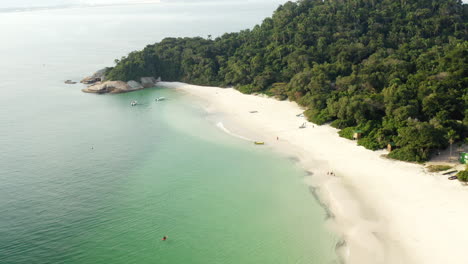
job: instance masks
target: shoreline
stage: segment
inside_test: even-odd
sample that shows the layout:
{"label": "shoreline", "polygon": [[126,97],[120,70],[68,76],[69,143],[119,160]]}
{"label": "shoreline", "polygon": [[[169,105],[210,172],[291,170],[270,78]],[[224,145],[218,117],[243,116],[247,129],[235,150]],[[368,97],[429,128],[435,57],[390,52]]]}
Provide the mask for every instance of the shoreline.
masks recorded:
{"label": "shoreline", "polygon": [[[306,121],[304,117],[297,117],[303,110],[294,102],[280,101],[264,96],[245,95],[231,88],[204,87],[180,83],[169,83],[161,82],[161,86],[181,90],[204,101],[206,111],[222,113],[227,122],[219,128],[245,138],[253,138],[265,142],[266,146],[281,154],[296,157],[300,166],[312,175],[307,177],[306,184],[313,188],[320,201],[331,211],[332,218],[326,221],[330,229],[341,235],[345,242],[345,247],[337,245],[337,253],[347,263],[384,263],[466,263],[464,244],[468,244],[468,230],[462,228],[468,220],[465,204],[468,199],[468,192],[458,183],[433,174],[426,173],[422,165],[413,164],[381,158],[384,151],[371,151],[337,135],[338,130],[326,125],[318,126]],[[308,126],[304,129],[298,128],[304,121]],[[336,176],[326,175],[331,170]]]}

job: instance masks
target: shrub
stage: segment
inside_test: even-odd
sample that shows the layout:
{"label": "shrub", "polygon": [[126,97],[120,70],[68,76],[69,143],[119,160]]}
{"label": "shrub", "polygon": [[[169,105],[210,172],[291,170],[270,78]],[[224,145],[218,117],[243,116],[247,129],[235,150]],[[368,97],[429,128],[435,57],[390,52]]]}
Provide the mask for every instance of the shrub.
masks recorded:
{"label": "shrub", "polygon": [[309,109],[304,112],[304,113],[307,118],[309,121],[318,125],[321,125],[325,123],[330,121],[330,118],[326,109],[319,111],[311,109]]}
{"label": "shrub", "polygon": [[250,85],[244,85],[236,87],[240,92],[246,94],[250,94],[254,92],[254,88],[253,90],[252,85],[248,84]]}
{"label": "shrub", "polygon": [[339,129],[343,129],[354,125],[353,122],[354,121],[347,120],[337,119],[330,124],[331,126]]}
{"label": "shrub", "polygon": [[384,148],[386,146],[383,144],[378,142],[374,137],[370,136],[366,137],[365,137],[358,140],[358,145],[364,146],[365,148],[373,150],[376,150]]}
{"label": "shrub", "polygon": [[273,96],[279,100],[285,100],[288,98],[287,93],[287,84],[285,83],[273,83],[270,89],[269,88],[266,92],[269,96]]}
{"label": "shrub", "polygon": [[425,122],[414,121],[407,124],[409,126],[398,128],[398,137],[395,138],[395,143],[402,148],[388,157],[396,157],[394,158],[410,161],[415,161],[420,162],[428,160],[430,156],[431,150],[435,149],[444,148],[448,143],[445,137],[445,132],[443,128],[436,127],[429,123]]}
{"label": "shrub", "polygon": [[388,157],[399,160],[408,161],[421,162],[427,159],[420,156],[419,156],[418,152],[413,149],[409,147],[403,147],[398,149],[397,149],[389,153]]}
{"label": "shrub", "polygon": [[468,182],[468,170],[463,170],[465,171],[460,171],[457,175],[459,181],[466,182],[464,183]]}
{"label": "shrub", "polygon": [[356,127],[348,127],[343,129],[338,132],[339,136],[345,138],[352,140],[353,140],[353,136],[355,128]]}

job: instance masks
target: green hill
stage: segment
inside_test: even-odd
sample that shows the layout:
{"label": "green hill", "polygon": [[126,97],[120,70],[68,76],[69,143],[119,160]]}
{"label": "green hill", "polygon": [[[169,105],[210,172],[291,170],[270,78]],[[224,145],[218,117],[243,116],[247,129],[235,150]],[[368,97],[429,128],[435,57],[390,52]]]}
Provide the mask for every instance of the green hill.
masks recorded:
{"label": "green hill", "polygon": [[144,76],[161,76],[164,81],[179,81],[201,85],[232,86],[244,93],[262,92],[284,99],[294,100],[307,108],[306,114],[310,121],[320,124],[331,122],[332,126],[343,129],[339,135],[350,138],[353,130],[358,129],[364,133],[358,144],[370,149],[384,148],[390,142],[398,148],[389,155],[393,158],[420,162],[428,159],[433,150],[447,147],[450,142],[466,139],[468,131],[468,6],[457,0],[324,0],[301,0],[296,2],[288,2],[278,8],[272,16],[253,28],[236,33],[229,33],[215,39],[193,38],[169,38],[123,57],[107,74],[108,79],[126,81]]}

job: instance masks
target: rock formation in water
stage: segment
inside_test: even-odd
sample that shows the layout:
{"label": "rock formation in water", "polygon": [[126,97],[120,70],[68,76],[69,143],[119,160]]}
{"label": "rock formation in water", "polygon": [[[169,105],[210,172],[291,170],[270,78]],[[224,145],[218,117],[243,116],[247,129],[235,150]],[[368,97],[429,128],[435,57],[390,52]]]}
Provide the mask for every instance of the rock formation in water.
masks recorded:
{"label": "rock formation in water", "polygon": [[108,81],[104,82],[99,82],[89,86],[86,88],[82,89],[83,92],[92,93],[96,93],[100,94],[105,93],[121,93],[136,90],[138,89],[132,89],[126,82],[118,81]]}
{"label": "rock formation in water", "polygon": [[88,84],[93,84],[98,82],[102,82],[105,81],[105,73],[107,72],[108,68],[104,68],[96,72],[92,75],[87,77],[82,80],[81,79],[81,83]]}
{"label": "rock formation in water", "polygon": [[105,81],[105,74],[108,69],[106,68],[96,72],[96,73],[81,80],[81,84],[82,83],[90,85],[86,88],[82,89],[82,92],[103,94],[104,93],[122,93],[134,91],[146,88],[154,87],[160,81],[160,78],[156,79],[153,77],[144,77],[140,78],[140,82],[135,81],[131,80],[127,82],[119,81]]}

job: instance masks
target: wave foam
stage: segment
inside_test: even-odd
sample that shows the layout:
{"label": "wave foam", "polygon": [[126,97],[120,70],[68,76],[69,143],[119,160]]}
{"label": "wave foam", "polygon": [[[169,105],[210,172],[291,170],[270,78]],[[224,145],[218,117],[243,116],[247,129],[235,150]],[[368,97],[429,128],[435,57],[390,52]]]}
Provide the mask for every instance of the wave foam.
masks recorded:
{"label": "wave foam", "polygon": [[227,129],[222,122],[219,122],[215,125],[226,133],[237,138],[242,139],[248,141],[255,141],[253,140],[248,138],[234,133]]}

